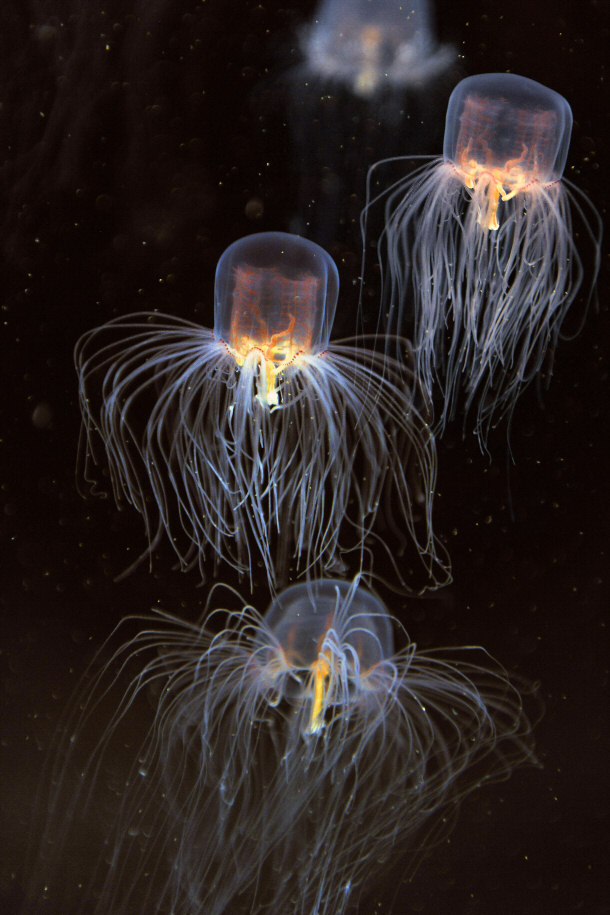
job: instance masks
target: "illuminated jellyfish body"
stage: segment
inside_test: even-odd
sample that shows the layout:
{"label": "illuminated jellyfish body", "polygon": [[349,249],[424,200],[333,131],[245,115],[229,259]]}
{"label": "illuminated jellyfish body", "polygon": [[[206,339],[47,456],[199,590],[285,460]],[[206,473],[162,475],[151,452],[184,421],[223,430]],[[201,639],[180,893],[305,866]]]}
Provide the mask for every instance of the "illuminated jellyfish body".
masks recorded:
{"label": "illuminated jellyfish body", "polygon": [[412,335],[418,374],[429,396],[438,384],[443,404],[437,427],[440,432],[455,415],[458,401],[462,395],[466,413],[472,408],[476,414],[476,433],[484,446],[490,426],[504,415],[510,419],[519,393],[538,374],[547,354],[552,357],[563,320],[581,285],[584,271],[572,237],[572,215],[577,215],[593,249],[589,296],[599,267],[600,220],[588,198],[563,179],[573,117],[567,101],[557,93],[525,77],[502,73],[473,76],[461,81],[451,95],[447,111],[443,159],[428,160],[410,175],[378,193],[373,186],[384,163],[377,163],[369,175],[368,205],[385,202],[385,227],[378,246],[384,272],[384,305],[388,328],[408,328]]}
{"label": "illuminated jellyfish body", "polygon": [[322,0],[313,22],[303,40],[303,47],[309,72],[323,80],[340,82],[348,86],[354,94],[367,98],[386,88],[407,88],[426,83],[447,68],[456,55],[449,47],[436,45],[431,24],[430,0],[415,0],[406,5],[397,0]]}
{"label": "illuminated jellyfish body", "polygon": [[[80,897],[87,913],[171,912],[177,915],[268,912],[341,915],[376,886],[384,861],[397,866],[402,876],[415,866],[429,842],[437,842],[454,822],[459,800],[485,781],[507,777],[515,766],[533,758],[530,723],[518,692],[505,673],[481,648],[419,652],[411,641],[395,654],[392,630],[399,628],[382,603],[356,581],[321,580],[295,585],[278,594],[263,618],[250,606],[236,612],[215,611],[201,627],[160,612],[143,620],[147,626],[116,652],[93,687],[88,683],[75,718],[64,730],[69,754],[77,754],[89,724],[99,734],[100,700],[113,691],[108,679],[129,671],[132,679],[111,722],[87,764],[78,767],[80,790],[74,791],[64,756],[56,766],[43,847],[61,863],[71,842],[97,808],[107,811],[119,805],[104,841],[104,855]],[[154,722],[139,749],[134,738],[152,695]],[[133,755],[133,771],[121,780],[113,769],[126,744]],[[58,887],[46,865],[35,870],[50,898]]]}
{"label": "illuminated jellyfish body", "polygon": [[338,293],[338,272],[327,252],[308,240],[282,233],[261,233],[237,241],[222,254],[216,272],[214,333],[189,321],[152,313],[134,314],[114,320],[84,335],[75,347],[84,438],[80,448],[84,479],[93,484],[98,462],[108,462],[116,504],[131,503],[144,519],[151,554],[166,532],[183,569],[197,565],[203,574],[207,554],[252,577],[258,560],[272,586],[294,572],[338,569],[342,524],[346,549],[360,551],[383,498],[392,505],[398,527],[411,536],[432,583],[446,582],[448,569],[437,556],[430,520],[436,473],[434,438],[415,406],[416,393],[401,365],[351,344],[328,344]]}

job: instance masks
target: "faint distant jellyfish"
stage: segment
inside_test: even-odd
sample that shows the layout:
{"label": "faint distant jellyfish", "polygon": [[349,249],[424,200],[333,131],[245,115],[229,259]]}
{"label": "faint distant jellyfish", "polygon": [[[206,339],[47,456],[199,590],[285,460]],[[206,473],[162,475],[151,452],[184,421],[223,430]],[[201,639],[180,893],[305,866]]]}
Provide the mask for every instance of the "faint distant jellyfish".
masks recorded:
{"label": "faint distant jellyfish", "polygon": [[[107,675],[131,669],[133,678],[106,733],[80,776],[80,791],[72,792],[64,764],[54,782],[48,829],[59,861],[69,841],[69,833],[90,815],[89,798],[102,805],[107,777],[100,778],[127,735],[137,757],[122,787],[114,775],[110,807],[122,798],[98,868],[90,868],[97,912],[249,913],[260,911],[341,915],[376,887],[384,862],[405,860],[400,873],[412,871],[431,833],[437,843],[454,821],[459,800],[488,780],[506,778],[519,763],[534,761],[530,723],[518,691],[501,666],[478,648],[444,649],[421,653],[402,631],[405,646],[395,653],[393,632],[402,630],[378,598],[355,581],[319,580],[290,587],[278,595],[263,618],[250,606],[232,614],[216,611],[200,626],[160,613],[140,620],[146,627],[119,649],[77,709],[78,723],[66,726],[70,754],[79,748],[90,715],[99,732],[98,696],[108,693]],[[150,693],[155,692],[154,722],[139,751],[133,741],[132,718],[140,722]],[[38,876],[52,886],[44,866]]]}
{"label": "faint distant jellyfish", "polygon": [[[341,549],[354,550],[355,561],[375,520],[380,500],[393,505],[397,525],[412,537],[432,584],[447,581],[446,561],[438,556],[430,522],[436,470],[434,440],[414,404],[416,393],[400,365],[354,344],[328,344],[338,293],[338,272],[329,254],[310,241],[284,233],[260,233],[235,242],[221,255],[216,272],[214,332],[177,318],[150,313],[128,315],[88,332],[77,344],[75,358],[79,379],[84,438],[81,449],[84,479],[94,483],[94,470],[103,457],[108,464],[117,505],[130,502],[143,517],[151,554],[166,532],[183,568],[198,566],[203,574],[206,552],[252,578],[259,559],[271,585],[284,581],[289,573],[339,569]],[[420,503],[412,494],[414,480]]]}
{"label": "faint distant jellyfish", "polygon": [[305,35],[303,46],[309,72],[321,78],[345,83],[357,95],[367,98],[384,88],[405,88],[424,84],[447,68],[456,55],[446,46],[439,47],[434,39],[430,18],[430,0],[417,0],[406,5],[397,0],[322,0],[313,23]]}
{"label": "faint distant jellyfish", "polygon": [[447,111],[443,159],[428,160],[408,177],[379,192],[378,175],[385,162],[376,163],[369,174],[368,203],[362,218],[365,233],[369,207],[381,201],[385,204],[386,221],[379,247],[384,275],[386,329],[410,328],[419,377],[430,396],[438,383],[443,402],[437,429],[441,430],[455,416],[461,390],[466,414],[472,407],[476,414],[475,431],[484,446],[490,426],[504,415],[510,419],[520,392],[539,372],[547,354],[552,357],[563,320],[583,280],[583,266],[572,237],[572,217],[576,214],[593,246],[589,298],[593,290],[599,264],[600,220],[589,199],[563,178],[572,126],[571,107],[561,95],[525,77],[503,73],[472,76],[460,82],[451,95]]}
{"label": "faint distant jellyfish", "polygon": [[292,177],[297,176],[298,203],[293,223],[326,247],[338,239],[352,238],[362,205],[359,193],[372,162],[403,150],[406,135],[413,150],[428,151],[430,131],[434,137],[439,127],[434,112],[446,102],[445,79],[457,57],[456,49],[436,43],[432,21],[433,5],[430,0],[421,0],[405,5],[396,0],[321,0],[312,21],[304,28],[299,43],[304,60],[289,69],[285,82],[289,90],[286,113],[294,144],[294,167]]}

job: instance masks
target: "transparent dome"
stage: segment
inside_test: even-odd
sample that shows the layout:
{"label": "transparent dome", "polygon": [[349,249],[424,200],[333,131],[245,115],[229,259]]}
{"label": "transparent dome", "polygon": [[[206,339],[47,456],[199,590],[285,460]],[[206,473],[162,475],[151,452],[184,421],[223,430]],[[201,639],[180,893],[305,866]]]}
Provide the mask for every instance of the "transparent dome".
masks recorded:
{"label": "transparent dome", "polygon": [[388,611],[380,600],[360,586],[340,580],[328,579],[294,585],[281,592],[271,604],[265,616],[265,621],[281,645],[290,666],[301,669],[309,668],[317,662],[325,639],[330,631],[334,631],[342,646],[348,646],[357,654],[361,673],[392,656],[394,650],[393,635]]}
{"label": "transparent dome", "polygon": [[443,157],[469,176],[487,170],[506,187],[513,188],[534,181],[548,183],[561,179],[565,167],[572,128],[572,113],[568,102],[558,93],[530,79],[513,74],[495,73],[476,75],[462,80],[453,91],[447,109]]}
{"label": "transparent dome", "polygon": [[279,232],[266,232],[245,237],[228,246],[218,262],[215,280],[215,317],[214,330],[216,338],[225,341],[240,365],[252,350],[259,350],[264,358],[278,365],[287,365],[300,353],[314,354],[325,349],[328,343],[336,308],[339,284],[337,268],[326,251],[314,243],[298,236]]}

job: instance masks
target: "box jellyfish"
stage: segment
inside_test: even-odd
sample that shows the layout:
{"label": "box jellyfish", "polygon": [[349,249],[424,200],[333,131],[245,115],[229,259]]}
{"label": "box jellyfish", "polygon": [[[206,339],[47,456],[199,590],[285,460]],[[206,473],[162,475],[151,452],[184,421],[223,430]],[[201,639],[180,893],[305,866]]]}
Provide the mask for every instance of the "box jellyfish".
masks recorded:
{"label": "box jellyfish", "polygon": [[285,233],[259,233],[234,242],[221,256],[215,276],[215,331],[172,317],[148,313],[124,316],[86,334],[76,346],[84,440],[81,449],[84,478],[93,484],[97,458],[107,461],[117,504],[130,503],[143,517],[151,553],[166,532],[183,569],[197,564],[203,575],[206,552],[251,578],[254,563],[262,561],[270,585],[283,581],[292,566],[301,572],[338,568],[341,528],[356,556],[373,525],[381,498],[394,507],[395,523],[412,537],[432,584],[448,580],[444,556],[438,557],[431,522],[436,465],[434,438],[415,406],[416,395],[398,361],[388,367],[382,355],[348,343],[328,344],[338,293],[338,273],[330,256],[313,242]]}
{"label": "box jellyfish", "polygon": [[367,98],[384,88],[405,88],[424,84],[447,68],[456,56],[449,47],[436,45],[430,19],[430,0],[415,0],[406,6],[398,0],[322,0],[313,23],[304,38],[303,45],[308,72],[324,80],[341,82],[349,87],[354,94]]}
{"label": "box jellyfish", "polygon": [[[518,690],[501,667],[479,648],[419,651],[378,598],[355,581],[325,579],[291,586],[278,594],[263,617],[249,606],[234,612],[215,611],[199,626],[160,612],[138,621],[137,635],[120,647],[85,694],[65,732],[69,757],[77,755],[90,725],[99,733],[100,703],[127,670],[131,678],[111,722],[79,774],[79,790],[73,791],[65,758],[56,766],[43,846],[61,862],[86,819],[115,808],[103,839],[104,851],[81,898],[86,913],[171,912],[177,915],[266,912],[341,915],[374,889],[384,862],[403,863],[401,875],[414,866],[432,832],[435,842],[454,820],[459,801],[486,780],[506,778],[519,763],[534,761],[530,722]],[[126,742],[133,759],[131,774],[119,778],[115,770],[116,754],[124,758]],[[36,870],[48,894],[53,895],[54,881],[46,864]],[[134,740],[135,730],[151,714],[154,720],[141,744]],[[404,646],[395,652],[394,632],[399,632]]]}
{"label": "box jellyfish", "polygon": [[369,174],[369,202],[384,201],[386,220],[379,247],[385,276],[385,307],[389,327],[408,325],[412,333],[419,378],[430,395],[437,384],[442,402],[439,431],[455,416],[458,399],[462,395],[466,414],[471,408],[476,415],[475,430],[484,446],[490,426],[504,415],[510,419],[520,392],[539,373],[546,356],[552,357],[563,320],[582,284],[584,269],[573,239],[572,219],[575,214],[592,246],[592,269],[588,278],[590,298],[598,269],[601,231],[599,217],[586,196],[563,178],[573,120],[569,103],[556,92],[522,76],[500,73],[472,76],[460,82],[451,95],[447,110],[443,158],[422,163],[411,175],[377,194],[374,188],[379,162]]}

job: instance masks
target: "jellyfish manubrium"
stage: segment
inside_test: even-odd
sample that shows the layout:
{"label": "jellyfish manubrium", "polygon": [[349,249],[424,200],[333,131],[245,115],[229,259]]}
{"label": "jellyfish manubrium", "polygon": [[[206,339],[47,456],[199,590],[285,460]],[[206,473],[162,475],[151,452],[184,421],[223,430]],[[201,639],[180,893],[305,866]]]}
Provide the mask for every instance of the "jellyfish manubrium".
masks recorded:
{"label": "jellyfish manubrium", "polygon": [[397,0],[322,0],[314,21],[305,36],[303,46],[309,72],[322,79],[346,84],[354,94],[368,99],[384,88],[407,88],[426,83],[448,67],[455,55],[449,47],[436,45],[431,24],[430,0],[415,0],[406,5]]}
{"label": "jellyfish manubrium", "polygon": [[81,450],[84,479],[94,484],[98,460],[108,462],[116,504],[131,503],[144,519],[151,553],[166,532],[183,568],[198,566],[203,575],[206,551],[252,579],[254,562],[261,561],[272,587],[295,568],[300,572],[336,569],[343,541],[357,556],[372,526],[382,498],[400,529],[410,534],[432,583],[447,582],[448,570],[444,555],[438,556],[431,518],[436,470],[435,444],[429,428],[415,407],[416,394],[398,361],[388,367],[382,354],[348,343],[328,344],[338,293],[338,273],[330,256],[313,242],[285,233],[258,233],[235,242],[221,256],[216,270],[214,332],[188,321],[153,313],[134,314],[116,319],[82,336],[75,349],[84,435]]}
{"label": "jellyfish manubrium", "polygon": [[[92,884],[72,883],[86,913],[171,912],[175,915],[269,912],[340,915],[376,886],[384,862],[401,863],[401,875],[410,869],[433,834],[435,842],[454,821],[459,801],[483,782],[507,777],[518,764],[534,760],[530,721],[517,688],[500,665],[477,647],[420,652],[377,597],[365,589],[357,577],[353,582],[318,580],[291,586],[276,597],[263,617],[250,606],[231,612],[216,610],[201,624],[189,623],[159,611],[152,617],[136,618],[138,633],[119,648],[75,706],[75,718],[62,728],[69,760],[60,754],[53,775],[49,819],[41,837],[48,861],[35,869],[47,895],[54,898],[53,855],[60,865],[91,817],[106,822],[100,866],[86,868]],[[123,696],[100,740],[102,703],[113,694],[112,678]],[[91,756],[84,765],[73,760],[83,742]],[[139,742],[134,735],[152,714],[152,726]],[[394,650],[394,630],[406,641],[399,651]],[[98,735],[98,745],[88,743],[88,727]],[[115,765],[118,757],[127,765],[120,777]],[[69,772],[78,771],[78,788],[71,783]],[[125,758],[126,747],[133,761],[130,773]],[[126,690],[120,680],[127,671],[130,679]]]}
{"label": "jellyfish manubrium", "polygon": [[505,415],[509,420],[521,390],[538,375],[546,356],[552,357],[563,320],[583,281],[583,266],[572,236],[572,218],[575,213],[592,245],[589,298],[592,294],[598,269],[601,228],[598,215],[586,196],[563,178],[572,126],[571,107],[561,95],[525,77],[499,73],[473,76],[461,81],[451,95],[447,110],[443,158],[425,162],[410,175],[378,193],[373,187],[380,162],[371,171],[363,224],[366,228],[368,206],[382,200],[385,205],[385,225],[379,244],[384,280],[384,307],[388,328],[410,326],[418,375],[429,395],[438,384],[443,407],[436,429],[440,432],[454,415],[461,392],[466,415],[472,407],[476,414],[475,430],[484,446],[491,425]]}

